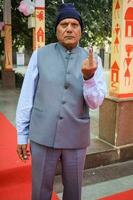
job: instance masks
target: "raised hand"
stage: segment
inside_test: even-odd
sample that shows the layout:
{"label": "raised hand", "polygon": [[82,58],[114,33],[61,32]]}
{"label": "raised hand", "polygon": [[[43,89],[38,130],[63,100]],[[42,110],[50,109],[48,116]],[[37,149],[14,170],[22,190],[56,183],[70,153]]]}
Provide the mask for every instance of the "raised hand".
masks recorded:
{"label": "raised hand", "polygon": [[86,80],[91,78],[91,76],[92,78],[97,68],[97,63],[94,57],[93,53],[93,49],[91,48],[90,47],[89,52],[88,58],[83,61],[82,68],[81,70],[83,74],[84,79]]}

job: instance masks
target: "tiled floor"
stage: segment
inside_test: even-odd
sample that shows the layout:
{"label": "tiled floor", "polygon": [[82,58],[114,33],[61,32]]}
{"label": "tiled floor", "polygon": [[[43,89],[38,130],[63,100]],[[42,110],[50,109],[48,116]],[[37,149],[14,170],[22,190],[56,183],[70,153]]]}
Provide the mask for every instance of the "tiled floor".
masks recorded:
{"label": "tiled floor", "polygon": [[1,112],[11,121],[14,126],[15,124],[15,116],[17,101],[18,101],[19,91],[18,89],[10,90],[12,89],[3,89],[0,85],[0,112]]}
{"label": "tiled floor", "polygon": [[[133,189],[133,175],[129,176],[128,176],[117,179],[112,180],[100,183],[94,184],[96,185],[87,186],[83,187],[82,198],[84,200],[94,200],[107,196],[111,196],[109,195],[115,194],[120,192],[130,190],[128,189]],[[133,198],[132,196],[132,199],[128,199],[128,200],[132,200]]]}
{"label": "tiled floor", "polygon": [[[86,170],[84,173],[83,183],[82,194],[82,200],[96,200],[105,196],[109,196],[120,192],[130,190],[128,189],[133,189],[133,161],[127,161],[129,162],[120,163],[107,166],[103,167],[102,166],[98,168],[94,169]],[[59,177],[56,177],[55,182],[56,182],[55,187],[55,191],[58,191],[58,195],[60,198],[61,200],[62,195],[63,194],[59,192],[61,189],[61,180],[59,185]],[[125,199],[128,200],[132,200],[133,198],[131,199]]]}

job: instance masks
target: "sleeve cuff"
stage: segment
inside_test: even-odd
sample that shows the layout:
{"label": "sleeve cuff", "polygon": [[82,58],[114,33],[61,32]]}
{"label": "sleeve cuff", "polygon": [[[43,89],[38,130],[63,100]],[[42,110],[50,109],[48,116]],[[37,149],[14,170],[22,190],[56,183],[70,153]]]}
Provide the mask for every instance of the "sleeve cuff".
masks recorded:
{"label": "sleeve cuff", "polygon": [[17,143],[20,144],[28,144],[28,139],[30,138],[26,135],[18,135],[17,138]]}
{"label": "sleeve cuff", "polygon": [[94,76],[93,77],[87,80],[82,79],[84,80],[83,81],[84,85],[89,86],[87,85],[91,86],[95,85],[95,81]]}

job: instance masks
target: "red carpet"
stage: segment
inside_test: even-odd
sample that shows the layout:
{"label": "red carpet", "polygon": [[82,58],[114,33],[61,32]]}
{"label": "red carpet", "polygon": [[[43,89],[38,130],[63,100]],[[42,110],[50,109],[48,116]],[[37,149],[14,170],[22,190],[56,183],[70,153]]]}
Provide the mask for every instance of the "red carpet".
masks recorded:
{"label": "red carpet", "polygon": [[129,190],[124,192],[122,192],[112,195],[111,196],[98,199],[99,200],[133,200],[133,189]]}
{"label": "red carpet", "polygon": [[[0,200],[30,200],[31,192],[31,164],[30,159],[28,162],[24,163],[19,160],[16,153],[16,130],[15,128],[7,119],[1,112],[0,114]],[[53,192],[52,200],[59,200],[59,199],[55,193]]]}

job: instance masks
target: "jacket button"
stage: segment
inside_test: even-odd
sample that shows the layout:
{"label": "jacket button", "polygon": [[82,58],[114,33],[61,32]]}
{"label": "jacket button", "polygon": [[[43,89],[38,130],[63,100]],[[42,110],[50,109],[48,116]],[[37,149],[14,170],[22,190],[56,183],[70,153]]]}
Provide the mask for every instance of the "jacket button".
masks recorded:
{"label": "jacket button", "polygon": [[62,104],[65,104],[66,102],[67,101],[62,101]]}
{"label": "jacket button", "polygon": [[65,85],[64,88],[67,89],[68,89],[68,85]]}
{"label": "jacket button", "polygon": [[61,116],[58,118],[61,120],[64,118]]}

